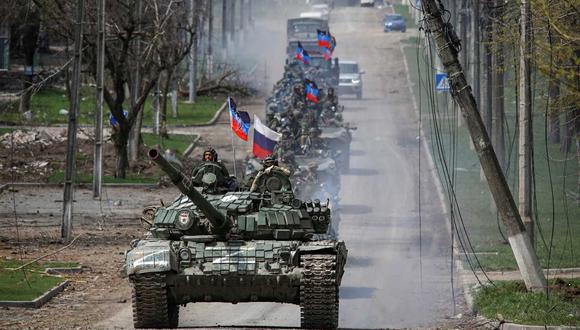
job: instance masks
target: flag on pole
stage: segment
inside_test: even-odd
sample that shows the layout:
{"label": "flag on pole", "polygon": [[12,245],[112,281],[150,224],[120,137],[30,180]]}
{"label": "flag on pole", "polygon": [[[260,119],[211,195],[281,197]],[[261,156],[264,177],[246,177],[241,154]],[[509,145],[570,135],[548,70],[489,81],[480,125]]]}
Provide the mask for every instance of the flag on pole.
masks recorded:
{"label": "flag on pole", "polygon": [[318,45],[321,47],[330,48],[330,42],[329,33],[326,31],[321,30],[317,30],[317,35]]}
{"label": "flag on pole", "polygon": [[231,128],[233,132],[235,132],[238,137],[245,141],[248,141],[249,129],[250,129],[251,121],[250,117],[248,113],[244,111],[238,111],[237,106],[233,98],[228,96],[227,100],[229,109],[230,117]]}
{"label": "flag on pole", "polygon": [[310,57],[307,51],[305,50],[300,42],[298,42],[298,45],[295,52],[296,52],[295,57],[300,61],[305,64],[310,64]]}
{"label": "flag on pole", "polygon": [[254,115],[254,124],[253,147],[253,153],[257,158],[263,159],[268,156],[272,154],[277,143],[280,139],[282,135],[272,130],[261,122],[258,116]]}
{"label": "flag on pole", "polygon": [[319,90],[317,86],[313,81],[306,79],[305,82],[306,95],[306,99],[311,101],[314,103],[318,103],[318,98]]}

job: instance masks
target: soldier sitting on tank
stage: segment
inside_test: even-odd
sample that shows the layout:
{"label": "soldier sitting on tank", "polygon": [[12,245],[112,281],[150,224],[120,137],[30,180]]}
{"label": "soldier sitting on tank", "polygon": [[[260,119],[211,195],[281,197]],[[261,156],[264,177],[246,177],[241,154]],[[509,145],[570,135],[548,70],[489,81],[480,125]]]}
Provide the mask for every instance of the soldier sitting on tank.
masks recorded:
{"label": "soldier sitting on tank", "polygon": [[267,156],[263,161],[263,168],[259,171],[255,177],[250,189],[250,192],[261,192],[259,193],[280,191],[285,192],[292,192],[292,186],[289,177],[291,172],[287,169],[279,166],[278,161],[272,156]]}
{"label": "soldier sitting on tank", "polygon": [[192,171],[192,182],[195,186],[204,187],[207,192],[213,192],[218,193],[226,191],[233,191],[237,190],[238,186],[237,180],[234,176],[230,176],[229,172],[223,163],[217,158],[219,157],[215,149],[208,147],[204,152],[202,156],[202,162]]}
{"label": "soldier sitting on tank", "polygon": [[301,148],[304,155],[308,154],[316,150],[326,150],[327,146],[320,136],[321,130],[316,127],[310,128],[308,136],[307,136],[301,140]]}
{"label": "soldier sitting on tank", "polygon": [[282,137],[276,146],[273,153],[277,158],[282,163],[292,172],[297,166],[294,155],[298,149],[298,146],[289,129],[284,129],[281,133]]}
{"label": "soldier sitting on tank", "polygon": [[339,101],[338,103],[338,98],[334,90],[334,88],[330,87],[329,87],[321,103],[322,103],[323,111],[324,111],[333,107],[338,107]]}

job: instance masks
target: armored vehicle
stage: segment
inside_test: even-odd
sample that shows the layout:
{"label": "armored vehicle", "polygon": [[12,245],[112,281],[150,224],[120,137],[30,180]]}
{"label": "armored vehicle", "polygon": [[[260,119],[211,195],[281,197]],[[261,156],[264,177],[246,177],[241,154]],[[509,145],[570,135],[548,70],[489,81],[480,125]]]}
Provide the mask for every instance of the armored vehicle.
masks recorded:
{"label": "armored vehicle", "polygon": [[299,18],[289,19],[287,22],[287,42],[301,40],[299,41],[317,40],[317,30],[325,30],[325,31],[329,29],[328,20],[320,18],[314,18],[303,17]]}
{"label": "armored vehicle", "polygon": [[[196,189],[189,177],[180,172],[154,149],[149,151],[149,157],[158,164],[182,193],[172,204],[147,210],[143,217],[149,217],[150,227],[144,239],[133,241],[126,255],[126,271],[133,288],[132,300],[135,328],[154,328],[177,327],[179,319],[179,306],[194,302],[280,302],[300,305],[302,328],[337,328],[339,307],[338,292],[348,254],[344,242],[331,239],[326,235],[330,221],[330,211],[327,204],[317,200],[304,202],[296,199],[282,178],[275,174],[263,178],[261,187],[254,192],[228,192],[224,194],[206,194],[203,188]],[[210,187],[216,177],[207,174],[202,180]]]}
{"label": "armored vehicle", "polygon": [[350,146],[352,138],[351,130],[355,127],[341,126],[323,126],[321,129],[321,138],[331,150],[335,151],[336,155],[335,159],[341,171],[346,172],[350,169]]}

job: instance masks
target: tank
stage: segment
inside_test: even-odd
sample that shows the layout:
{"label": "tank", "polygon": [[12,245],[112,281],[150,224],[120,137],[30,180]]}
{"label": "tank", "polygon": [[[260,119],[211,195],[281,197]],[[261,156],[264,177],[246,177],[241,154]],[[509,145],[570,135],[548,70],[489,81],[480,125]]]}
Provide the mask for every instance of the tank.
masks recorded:
{"label": "tank", "polygon": [[357,128],[347,126],[321,126],[321,138],[334,153],[333,157],[341,171],[346,172],[350,169],[350,146],[352,139],[352,135],[351,131]]}
{"label": "tank", "polygon": [[344,242],[331,239],[327,233],[331,218],[328,202],[297,200],[275,174],[263,180],[263,186],[255,192],[228,192],[224,194],[205,194],[202,188],[195,188],[189,177],[178,170],[154,149],[149,151],[149,157],[162,168],[182,194],[169,205],[146,209],[143,216],[151,226],[143,239],[133,241],[127,254],[125,268],[132,287],[132,302],[135,328],[165,328],[178,326],[180,305],[205,302],[276,302],[300,305],[301,326],[307,328],[334,328],[338,326],[339,290],[347,257],[347,250]]}

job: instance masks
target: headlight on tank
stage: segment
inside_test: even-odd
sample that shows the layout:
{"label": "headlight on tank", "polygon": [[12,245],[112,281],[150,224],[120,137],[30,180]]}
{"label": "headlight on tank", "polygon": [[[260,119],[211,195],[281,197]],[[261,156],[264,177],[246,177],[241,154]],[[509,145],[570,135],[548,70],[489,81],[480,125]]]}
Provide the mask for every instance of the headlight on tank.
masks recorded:
{"label": "headlight on tank", "polygon": [[188,230],[193,224],[193,218],[190,212],[188,211],[183,211],[179,213],[178,212],[177,218],[175,224],[178,229],[183,230]]}
{"label": "headlight on tank", "polygon": [[191,258],[191,252],[188,248],[184,248],[179,251],[179,255],[180,261],[184,261],[189,262]]}

